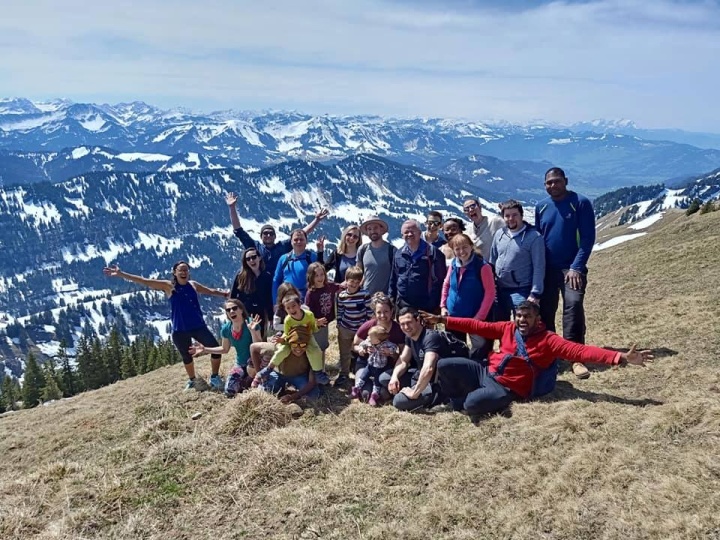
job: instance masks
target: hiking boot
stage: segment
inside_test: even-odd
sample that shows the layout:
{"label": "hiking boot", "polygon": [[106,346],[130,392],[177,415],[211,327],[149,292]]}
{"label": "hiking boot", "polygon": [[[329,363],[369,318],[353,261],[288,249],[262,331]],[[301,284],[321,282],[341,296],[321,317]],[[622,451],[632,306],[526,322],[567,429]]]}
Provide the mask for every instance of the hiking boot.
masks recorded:
{"label": "hiking boot", "polygon": [[347,374],[342,373],[341,372],[335,380],[334,385],[336,387],[341,387],[347,385],[349,381],[349,378]]}
{"label": "hiking boot", "polygon": [[353,387],[351,391],[351,399],[361,399],[362,395],[362,388],[358,387]]}
{"label": "hiking boot", "polygon": [[212,374],[210,380],[210,386],[213,391],[217,391],[218,392],[222,390],[223,388],[223,381],[219,374]]}
{"label": "hiking boot", "polygon": [[235,397],[238,393],[242,391],[242,387],[243,377],[241,374],[242,373],[234,372],[228,376],[225,387],[225,392],[226,397],[230,398]]}
{"label": "hiking boot", "polygon": [[376,392],[372,392],[369,397],[368,404],[373,407],[379,407],[380,405],[380,397],[379,393]]}
{"label": "hiking boot", "polygon": [[314,371],[315,379],[317,384],[322,385],[327,385],[331,382],[327,374],[323,371]]}
{"label": "hiking boot", "polygon": [[575,376],[579,379],[586,379],[590,377],[590,371],[581,363],[572,363],[572,370]]}
{"label": "hiking boot", "polygon": [[185,386],[185,391],[194,390],[200,392],[207,391],[209,388],[205,380],[199,376],[194,379],[188,380]]}

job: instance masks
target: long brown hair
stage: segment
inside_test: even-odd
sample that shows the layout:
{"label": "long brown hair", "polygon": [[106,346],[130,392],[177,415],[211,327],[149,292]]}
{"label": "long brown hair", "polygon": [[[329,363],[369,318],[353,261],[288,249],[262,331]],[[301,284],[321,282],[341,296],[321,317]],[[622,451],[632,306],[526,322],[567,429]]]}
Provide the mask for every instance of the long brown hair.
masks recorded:
{"label": "long brown hair", "polygon": [[259,267],[260,272],[265,272],[265,261],[256,248],[250,247],[243,252],[242,259],[242,266],[240,272],[236,275],[235,282],[239,290],[247,294],[251,294],[255,291],[256,277],[257,277],[250,267],[247,261],[247,254],[250,252],[254,252],[260,260]]}
{"label": "long brown hair", "polygon": [[314,282],[315,274],[318,269],[322,271],[325,277],[325,284],[327,284],[327,272],[326,272],[323,264],[318,262],[314,262],[309,265],[307,269],[306,277],[307,283],[307,290],[315,290]]}
{"label": "long brown hair", "polygon": [[223,305],[223,310],[229,304],[238,307],[242,316],[244,322],[247,318],[248,320],[249,315],[243,303],[238,299],[227,299]]}

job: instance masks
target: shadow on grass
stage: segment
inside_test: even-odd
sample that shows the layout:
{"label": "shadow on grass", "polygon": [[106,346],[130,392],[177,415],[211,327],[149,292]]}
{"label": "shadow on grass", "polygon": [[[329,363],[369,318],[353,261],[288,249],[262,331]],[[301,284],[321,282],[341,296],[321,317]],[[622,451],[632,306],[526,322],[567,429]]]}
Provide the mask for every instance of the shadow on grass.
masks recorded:
{"label": "shadow on grass", "polygon": [[648,406],[663,405],[665,402],[649,398],[625,398],[608,394],[581,390],[575,387],[567,381],[557,381],[555,389],[552,393],[535,400],[541,402],[551,402],[574,399],[583,399],[592,402],[606,402],[643,407]]}

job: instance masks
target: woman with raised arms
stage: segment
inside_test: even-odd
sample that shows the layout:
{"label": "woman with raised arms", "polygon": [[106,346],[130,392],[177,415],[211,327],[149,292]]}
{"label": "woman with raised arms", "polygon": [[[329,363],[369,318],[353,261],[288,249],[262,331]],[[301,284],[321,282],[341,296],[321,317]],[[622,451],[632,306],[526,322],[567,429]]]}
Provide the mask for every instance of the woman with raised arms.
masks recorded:
{"label": "woman with raised arms", "polygon": [[[189,279],[190,273],[189,264],[185,261],[177,261],[172,268],[172,279],[168,280],[151,279],[121,271],[118,265],[103,268],[103,273],[109,277],[118,277],[149,288],[164,292],[170,303],[172,326],[172,339],[182,358],[188,378],[185,388],[187,390],[195,389],[199,391],[207,389],[207,383],[201,378],[196,378],[194,363],[190,349],[193,339],[207,347],[217,347],[219,344],[205,323],[199,302],[198,293],[226,298],[229,292],[210,288]],[[222,390],[223,383],[219,373],[221,355],[216,353],[211,355],[211,374],[210,385],[213,390]]]}

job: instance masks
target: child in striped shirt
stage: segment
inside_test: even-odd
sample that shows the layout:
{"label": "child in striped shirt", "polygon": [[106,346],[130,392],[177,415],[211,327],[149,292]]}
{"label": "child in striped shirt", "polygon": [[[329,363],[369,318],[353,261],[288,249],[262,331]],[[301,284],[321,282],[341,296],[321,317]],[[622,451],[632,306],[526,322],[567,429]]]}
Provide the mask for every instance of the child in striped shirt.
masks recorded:
{"label": "child in striped shirt", "polygon": [[346,289],[337,295],[337,304],[336,315],[338,338],[338,343],[340,355],[340,374],[335,382],[335,386],[347,384],[351,365],[353,341],[357,331],[363,323],[370,319],[374,315],[370,306],[371,295],[368,291],[360,288],[363,277],[363,270],[356,265],[347,269],[345,276]]}

